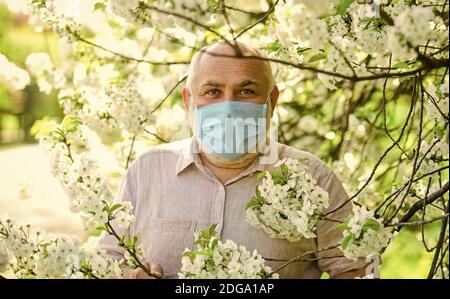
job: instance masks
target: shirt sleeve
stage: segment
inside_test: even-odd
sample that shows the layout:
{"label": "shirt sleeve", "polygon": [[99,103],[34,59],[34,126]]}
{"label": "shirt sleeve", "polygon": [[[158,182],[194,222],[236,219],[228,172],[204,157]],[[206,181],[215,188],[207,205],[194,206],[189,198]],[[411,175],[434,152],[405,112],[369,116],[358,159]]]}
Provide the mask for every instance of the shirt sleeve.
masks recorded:
{"label": "shirt sleeve", "polygon": [[[317,253],[318,263],[319,269],[323,272],[327,272],[332,277],[341,273],[362,268],[366,266],[367,262],[362,258],[355,261],[343,257],[342,251],[338,248],[321,251]],[[349,198],[342,184],[334,172],[326,166],[323,166],[324,172],[323,179],[318,183],[323,189],[329,193],[329,208],[324,211],[324,213],[333,210],[344,203]],[[333,246],[339,243],[343,238],[343,233],[335,227],[340,223],[328,220],[320,220],[317,225],[317,236],[316,241],[318,250]],[[327,218],[341,222],[352,212],[352,204],[349,202],[334,212],[326,216]]]}
{"label": "shirt sleeve", "polygon": [[[114,200],[114,203],[123,203],[127,201],[131,202],[133,207],[132,212],[133,214],[135,210],[136,196],[136,184],[131,168],[129,168],[124,178],[121,183],[121,186],[117,195]],[[98,243],[97,248],[105,251],[105,256],[112,259],[119,259],[124,258],[125,251],[122,247],[118,246],[118,240],[113,236],[108,234],[107,232],[103,231],[101,235]],[[126,237],[130,235],[130,227],[126,228],[119,228],[112,226],[118,235],[125,235]]]}

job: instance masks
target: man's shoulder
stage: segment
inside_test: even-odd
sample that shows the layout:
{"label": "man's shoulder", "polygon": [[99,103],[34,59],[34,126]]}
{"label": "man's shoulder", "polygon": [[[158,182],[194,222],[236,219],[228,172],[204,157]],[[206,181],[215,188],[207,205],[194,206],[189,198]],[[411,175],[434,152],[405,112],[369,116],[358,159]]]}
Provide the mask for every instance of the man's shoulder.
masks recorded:
{"label": "man's shoulder", "polygon": [[147,150],[140,155],[133,163],[133,165],[138,165],[144,163],[151,163],[153,160],[159,163],[163,160],[160,159],[165,159],[168,161],[176,161],[180,155],[184,152],[189,149],[191,143],[191,139],[190,138],[168,143],[157,145]]}
{"label": "man's shoulder", "polygon": [[309,170],[314,176],[323,176],[328,175],[332,172],[325,162],[315,155],[313,153],[295,148],[286,144],[278,143],[278,151],[280,160],[285,158],[300,159],[302,160]]}

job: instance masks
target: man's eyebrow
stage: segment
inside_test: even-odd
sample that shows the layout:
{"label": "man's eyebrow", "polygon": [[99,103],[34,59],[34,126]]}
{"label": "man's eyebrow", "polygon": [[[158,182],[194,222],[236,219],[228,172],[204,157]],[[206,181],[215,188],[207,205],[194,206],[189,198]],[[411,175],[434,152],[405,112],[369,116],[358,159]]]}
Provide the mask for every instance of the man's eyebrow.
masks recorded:
{"label": "man's eyebrow", "polygon": [[203,86],[207,86],[220,87],[225,85],[216,81],[210,80],[207,81],[201,85]]}
{"label": "man's eyebrow", "polygon": [[250,85],[258,85],[256,81],[250,80],[245,80],[241,82],[237,85],[241,87],[242,87]]}
{"label": "man's eyebrow", "polygon": [[[221,87],[225,85],[225,84],[217,82],[218,81],[209,80],[207,81],[201,85],[202,87],[206,86]],[[238,85],[240,87],[244,87],[250,85],[258,85],[256,81],[252,80],[243,80],[245,81],[241,81]]]}

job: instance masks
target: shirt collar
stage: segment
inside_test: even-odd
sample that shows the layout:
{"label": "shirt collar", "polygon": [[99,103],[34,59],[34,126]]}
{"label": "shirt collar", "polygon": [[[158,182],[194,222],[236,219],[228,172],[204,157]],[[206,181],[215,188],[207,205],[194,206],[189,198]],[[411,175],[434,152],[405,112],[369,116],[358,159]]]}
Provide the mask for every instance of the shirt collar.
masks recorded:
{"label": "shirt collar", "polygon": [[189,141],[185,147],[180,151],[180,155],[177,162],[176,167],[176,173],[177,175],[193,163],[195,163],[194,156],[197,155],[195,149],[197,145],[196,139],[192,136]]}
{"label": "shirt collar", "polygon": [[[258,171],[265,171],[275,163],[279,160],[278,143],[270,138],[270,158],[263,160],[267,156],[263,157],[259,157],[254,160],[244,171],[237,176],[226,183],[227,184],[231,183],[251,174]],[[176,174],[178,175],[185,169],[192,164],[196,164],[196,165],[200,170],[203,166],[199,156],[199,147],[197,139],[195,137],[191,137],[186,147],[181,150],[180,155],[177,162],[176,169]]]}

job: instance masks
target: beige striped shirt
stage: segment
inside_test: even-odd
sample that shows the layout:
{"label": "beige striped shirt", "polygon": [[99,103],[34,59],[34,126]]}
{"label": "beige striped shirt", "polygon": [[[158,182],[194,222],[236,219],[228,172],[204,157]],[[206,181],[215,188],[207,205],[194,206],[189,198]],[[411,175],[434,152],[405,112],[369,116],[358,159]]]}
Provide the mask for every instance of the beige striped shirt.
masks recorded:
{"label": "beige striped shirt", "polygon": [[[251,251],[255,250],[264,257],[280,261],[267,261],[266,264],[274,269],[290,259],[305,253],[334,245],[342,239],[342,232],[335,229],[337,223],[323,220],[317,223],[317,237],[296,242],[272,238],[261,230],[256,229],[245,221],[245,205],[254,194],[257,183],[255,172],[274,169],[273,164],[263,164],[257,159],[239,175],[222,184],[207,167],[203,166],[197,151],[197,141],[193,138],[153,147],[135,160],[127,172],[116,201],[131,201],[135,220],[128,231],[121,231],[137,236],[139,245],[145,252],[146,261],[159,263],[163,268],[165,276],[176,277],[181,267],[181,256],[186,247],[193,248],[194,232],[207,228],[214,223],[218,224],[217,229],[223,241],[230,239]],[[356,262],[342,257],[342,253],[338,248],[310,255],[308,261],[293,263],[279,272],[281,278],[320,278],[322,272],[328,272],[330,276],[363,267],[366,263],[362,260]],[[329,193],[330,211],[349,198],[341,183],[332,170],[313,154],[275,142],[277,150],[277,159],[287,158],[308,158],[304,162],[308,171],[321,187]],[[123,251],[117,247],[116,239],[103,234],[98,247],[105,249],[110,256],[115,258],[122,257]],[[327,217],[337,220],[343,220],[351,211],[351,203],[342,208]]]}

